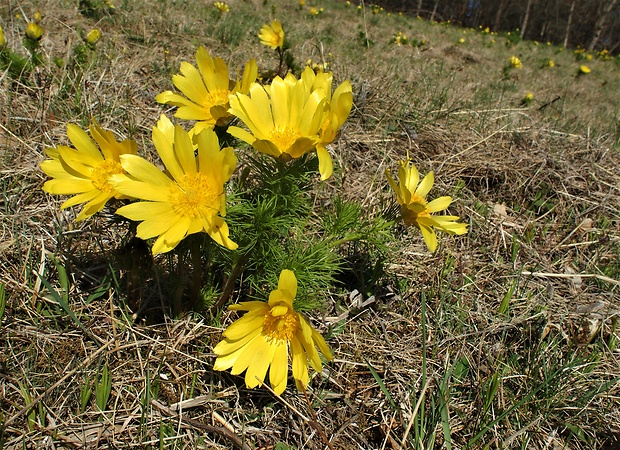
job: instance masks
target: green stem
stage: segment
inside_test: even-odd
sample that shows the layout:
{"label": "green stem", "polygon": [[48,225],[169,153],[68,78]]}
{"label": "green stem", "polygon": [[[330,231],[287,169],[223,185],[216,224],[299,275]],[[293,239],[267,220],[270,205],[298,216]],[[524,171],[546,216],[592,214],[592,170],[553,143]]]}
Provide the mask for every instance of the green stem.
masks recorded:
{"label": "green stem", "polygon": [[230,275],[226,282],[221,295],[217,301],[213,306],[211,310],[212,315],[215,315],[223,306],[228,300],[232,294],[236,281],[241,274],[249,257],[249,254],[244,254],[246,255],[241,256],[234,266]]}
{"label": "green stem", "polygon": [[284,53],[283,49],[278,47],[279,59],[279,64],[277,72],[277,75],[283,77],[283,74],[281,72],[283,67],[284,57]]}
{"label": "green stem", "polygon": [[190,293],[190,302],[188,310],[191,310],[196,303],[196,300],[199,298],[202,286],[202,270],[201,247],[201,236],[196,235],[191,243],[190,250],[190,256],[192,263],[192,277]]}

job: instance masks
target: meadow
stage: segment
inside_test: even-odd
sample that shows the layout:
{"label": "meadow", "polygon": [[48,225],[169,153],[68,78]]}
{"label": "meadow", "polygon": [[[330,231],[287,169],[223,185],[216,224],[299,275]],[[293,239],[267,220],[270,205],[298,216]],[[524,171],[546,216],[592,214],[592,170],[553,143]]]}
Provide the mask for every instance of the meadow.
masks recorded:
{"label": "meadow", "polygon": [[[332,0],[231,0],[221,9],[211,2],[187,1],[9,0],[0,4],[0,23],[6,43],[0,61],[0,449],[34,448],[447,449],[611,449],[620,447],[620,349],[620,56],[518,39],[518,35],[433,22],[368,5]],[[333,89],[349,79],[354,104],[336,139],[328,145],[334,173],[322,182],[315,152],[277,166],[240,139],[219,131],[220,144],[233,147],[239,164],[227,184],[227,223],[239,249],[229,249],[200,232],[170,252],[152,255],[152,241],[136,238],[136,226],[114,213],[126,200],[114,200],[92,217],[76,222],[81,206],[60,209],[67,195],[51,195],[41,189],[50,178],[41,168],[53,148],[70,145],[67,124],[87,130],[93,120],[119,140],[134,139],[138,154],[162,169],[151,135],[162,113],[188,131],[192,124],[175,117],[176,107],[155,102],[157,94],[176,88],[171,81],[183,62],[195,64],[199,46],[227,63],[232,78],[241,79],[245,63],[255,58],[260,83],[289,68],[298,78],[307,64],[333,73]],[[282,269],[294,269],[300,284],[294,305],[325,339],[334,358],[311,373],[307,390],[299,392],[291,381],[281,394],[268,383],[250,390],[242,377],[213,367],[222,332],[242,315],[222,306],[270,297]],[[466,235],[437,232],[439,246],[431,252],[418,228],[405,226],[385,170],[397,178],[399,162],[410,160],[423,175],[433,170],[434,184],[428,198],[452,197],[449,213],[467,225]],[[257,38],[262,26],[280,20],[287,40],[282,56]],[[40,39],[24,38],[34,14],[43,31]]]}

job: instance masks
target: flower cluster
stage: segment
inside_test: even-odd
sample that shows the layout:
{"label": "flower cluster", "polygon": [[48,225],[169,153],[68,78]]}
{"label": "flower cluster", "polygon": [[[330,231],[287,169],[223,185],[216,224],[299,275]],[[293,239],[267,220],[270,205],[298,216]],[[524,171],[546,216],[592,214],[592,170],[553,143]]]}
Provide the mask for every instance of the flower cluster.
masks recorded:
{"label": "flower cluster", "polygon": [[224,2],[216,1],[214,4],[214,5],[218,10],[220,13],[225,14],[223,13],[228,13],[230,10],[229,5]]}
{"label": "flower cluster", "polygon": [[393,42],[398,46],[405,45],[408,43],[407,36],[403,33],[399,31],[399,32],[396,33],[393,39]]}
{"label": "flower cluster", "polygon": [[[321,180],[327,180],[335,169],[328,148],[335,141],[353,107],[352,85],[347,79],[334,87],[334,76],[325,65],[313,67],[309,64],[297,74],[274,72],[264,83],[258,82],[258,68],[255,59],[247,61],[241,75],[231,79],[227,64],[220,58],[212,57],[204,47],[198,47],[195,64],[183,61],[171,81],[178,91],[166,90],[155,97],[157,103],[176,107],[175,118],[192,122],[186,129],[163,114],[152,128],[151,141],[160,161],[154,164],[138,154],[136,142],[127,139],[119,142],[110,131],[105,131],[94,122],[90,127],[90,136],[77,125],[68,125],[67,134],[72,145],[46,149],[47,158],[40,167],[50,178],[42,189],[53,195],[71,195],[60,208],[84,204],[76,220],[88,219],[108,205],[117,206],[116,213],[132,222],[135,235],[142,240],[151,241],[153,255],[183,251],[179,244],[190,235],[205,234],[221,248],[237,252],[239,262],[250,252],[253,244],[246,245],[234,219],[235,209],[226,207],[232,190],[237,205],[247,199],[228,184],[237,169],[237,152],[243,150],[220,145],[219,135],[266,156],[260,159],[274,164],[279,171],[294,159],[313,160],[315,152]],[[269,382],[277,395],[286,390],[289,360],[297,389],[305,391],[310,381],[309,366],[319,373],[322,369],[321,353],[325,360],[332,360],[332,354],[324,339],[294,306],[298,288],[296,274],[285,268],[280,274],[277,288],[270,293],[267,300],[242,301],[228,309],[247,313],[224,330],[222,341],[214,347],[216,370],[231,370],[232,374],[245,373],[245,383],[250,389],[262,385],[269,371]],[[419,229],[429,250],[435,251],[438,245],[436,230],[457,236],[466,233],[468,227],[456,216],[435,214],[449,208],[452,198],[446,196],[430,201],[427,196],[434,183],[433,172],[428,173],[421,182],[417,168],[407,160],[400,164],[398,184],[387,172],[387,180],[395,191],[404,223]],[[282,68],[285,36],[281,23],[275,20],[262,27],[258,35],[262,44],[278,51]],[[85,36],[85,42],[93,46],[102,35],[95,29]],[[393,40],[399,45],[408,43],[406,36],[399,32]],[[224,14],[229,10],[226,3],[216,2],[215,6]],[[200,256],[191,263],[200,266]],[[252,183],[242,188],[252,190]]]}
{"label": "flower cluster", "polygon": [[511,56],[509,62],[511,67],[514,68],[519,69],[523,67],[523,65],[521,59],[516,56]]}

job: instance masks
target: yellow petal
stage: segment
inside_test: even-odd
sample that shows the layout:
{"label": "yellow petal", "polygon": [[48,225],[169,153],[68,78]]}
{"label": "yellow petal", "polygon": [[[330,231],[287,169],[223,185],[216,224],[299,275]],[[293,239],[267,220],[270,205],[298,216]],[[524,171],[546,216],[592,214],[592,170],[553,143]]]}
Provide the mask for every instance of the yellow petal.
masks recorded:
{"label": "yellow petal", "polygon": [[292,369],[293,377],[301,383],[304,389],[306,388],[309,382],[308,366],[306,354],[304,353],[303,348],[301,344],[297,339],[293,338],[290,342],[291,346],[292,360]]}
{"label": "yellow petal", "polygon": [[220,216],[215,216],[210,224],[205,224],[205,229],[211,238],[219,244],[230,250],[234,250],[238,248],[238,244],[229,239],[229,230],[228,226],[224,220]]}
{"label": "yellow petal", "polygon": [[167,139],[166,135],[161,130],[156,127],[153,127],[152,134],[152,139],[158,153],[166,168],[177,182],[183,179],[184,174],[183,169],[177,160],[173,147]]}
{"label": "yellow petal", "polygon": [[246,370],[254,358],[256,351],[265,344],[265,339],[263,335],[259,335],[247,345],[240,350],[236,360],[232,367],[231,372],[233,375],[237,375]]}
{"label": "yellow petal", "polygon": [[272,362],[269,371],[270,379],[270,383],[275,393],[280,395],[286,390],[288,370],[288,353],[286,341],[279,341],[274,353]]}
{"label": "yellow petal", "polygon": [[428,194],[434,183],[434,175],[432,171],[427,174],[419,185],[415,192],[418,195],[425,198],[427,194]]}
{"label": "yellow petal", "polygon": [[180,69],[182,75],[173,75],[172,80],[173,84],[189,99],[195,103],[203,105],[207,97],[208,93],[200,73],[194,66],[187,62],[181,62]]}
{"label": "yellow petal", "polygon": [[436,235],[434,230],[430,227],[426,225],[420,224],[419,228],[420,228],[425,242],[429,250],[433,253],[436,249],[438,244]]}
{"label": "yellow petal", "polygon": [[235,352],[241,348],[257,336],[261,331],[260,327],[255,330],[244,336],[240,339],[236,340],[225,339],[217,344],[212,351],[217,355],[226,355]]}
{"label": "yellow petal", "polygon": [[299,317],[301,329],[296,332],[296,336],[299,340],[308,356],[309,361],[311,366],[318,372],[320,372],[322,368],[322,364],[319,356],[314,344],[312,337],[312,329],[311,325],[307,322],[303,316]]}
{"label": "yellow petal", "polygon": [[444,196],[436,199],[430,202],[426,206],[426,210],[430,212],[435,212],[442,211],[448,208],[452,202],[452,198],[448,196]]}
{"label": "yellow petal", "polygon": [[314,342],[318,347],[320,352],[322,353],[326,360],[330,361],[334,358],[331,352],[322,335],[313,328],[312,331],[312,338]]}
{"label": "yellow petal", "polygon": [[103,157],[91,138],[86,133],[86,132],[76,125],[70,123],[67,127],[67,136],[74,146],[79,151],[82,162],[89,165],[94,166],[103,161]]}
{"label": "yellow petal", "polygon": [[333,171],[333,165],[331,157],[326,148],[320,144],[316,146],[317,155],[319,162],[319,171],[321,175],[321,180],[323,181],[329,178]]}
{"label": "yellow petal", "polygon": [[279,279],[278,286],[278,290],[287,292],[290,297],[291,301],[290,307],[292,307],[292,301],[295,297],[297,292],[297,280],[293,271],[287,269],[283,269],[281,273]]}
{"label": "yellow petal", "polygon": [[[177,159],[180,164],[184,174],[195,174],[197,171],[196,162],[194,154],[194,147],[187,132],[182,127],[178,126],[175,126],[174,141],[174,153]],[[178,182],[182,179],[176,178]]]}
{"label": "yellow petal", "polygon": [[[125,171],[138,181],[164,189],[168,189],[169,185],[173,181],[158,168],[140,156],[126,154],[128,155],[121,155],[120,159],[121,165]],[[111,181],[114,185],[115,182],[125,181],[125,178],[116,176],[118,177],[111,177]],[[142,198],[138,194],[135,198]]]}
{"label": "yellow petal", "polygon": [[90,191],[95,189],[90,179],[76,179],[70,180],[62,179],[48,180],[43,186],[43,190],[51,194],[59,195],[76,194]]}
{"label": "yellow petal", "polygon": [[238,340],[258,329],[262,330],[266,311],[263,312],[259,311],[247,313],[241,318],[234,322],[224,331],[223,336],[228,339],[233,340]]}
{"label": "yellow petal", "polygon": [[89,191],[76,195],[70,198],[63,203],[60,208],[65,209],[72,206],[90,201],[99,195],[101,193],[97,190],[94,189]]}
{"label": "yellow petal", "polygon": [[245,379],[247,387],[251,389],[263,383],[268,369],[273,360],[277,345],[272,341],[268,342],[264,339],[257,339],[257,343],[261,344],[254,347],[254,356],[247,369]]}

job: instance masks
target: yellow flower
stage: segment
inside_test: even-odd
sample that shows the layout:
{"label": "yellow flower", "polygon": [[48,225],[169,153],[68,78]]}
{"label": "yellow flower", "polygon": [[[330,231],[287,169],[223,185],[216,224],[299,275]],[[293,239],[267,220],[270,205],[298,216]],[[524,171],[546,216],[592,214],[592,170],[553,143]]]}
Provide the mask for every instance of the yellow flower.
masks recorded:
{"label": "yellow flower", "polygon": [[0,50],[2,50],[6,45],[6,39],[2,28],[0,25]]}
{"label": "yellow flower", "polygon": [[[315,148],[320,141],[319,133],[325,111],[326,101],[324,92],[314,91],[309,96],[300,79],[300,82],[291,73],[284,79],[276,77],[269,86],[265,87],[255,83],[250,87],[249,96],[239,93],[230,98],[230,113],[236,116],[249,128],[250,132],[235,126],[229,127],[228,133],[251,145],[258,151],[272,156],[285,162],[299,157]],[[319,165],[323,155],[319,154]]]}
{"label": "yellow flower", "polygon": [[467,233],[467,225],[463,223],[458,223],[459,216],[435,215],[431,214],[447,209],[452,202],[452,198],[448,196],[443,196],[427,203],[426,197],[432,187],[434,180],[433,172],[429,172],[420,183],[420,174],[416,167],[408,161],[400,161],[399,166],[399,185],[394,180],[387,169],[386,173],[389,183],[396,194],[397,200],[401,206],[402,216],[406,225],[412,225],[421,230],[426,245],[431,252],[435,251],[437,244],[435,229],[451,234],[461,235]]}
{"label": "yellow flower", "polygon": [[463,44],[465,43],[465,39],[464,38],[460,38],[458,41],[459,44]]}
{"label": "yellow flower", "polygon": [[400,31],[396,33],[393,39],[393,42],[397,44],[399,46],[408,44],[407,43],[407,36],[401,32]]}
{"label": "yellow flower", "polygon": [[534,98],[534,94],[530,92],[527,92],[524,97],[523,99],[523,103],[527,105],[531,104]]}
{"label": "yellow flower", "polygon": [[548,65],[546,66],[552,68],[556,65],[555,64],[554,60],[550,59],[551,60],[548,60],[546,65]]}
{"label": "yellow flower", "polygon": [[318,9],[315,7],[311,7],[310,6],[309,11],[310,14],[315,16],[319,14],[319,9]]}
{"label": "yellow flower", "polygon": [[584,65],[581,65],[579,68],[579,73],[582,74],[588,74],[592,71],[591,70],[588,66]]}
{"label": "yellow flower", "polygon": [[43,161],[40,166],[43,171],[53,179],[46,182],[43,186],[43,191],[56,195],[65,195],[78,194],[63,203],[61,209],[79,204],[86,203],[76,219],[78,221],[85,219],[102,210],[107,201],[113,197],[118,198],[124,198],[121,194],[113,188],[109,181],[111,176],[124,172],[120,163],[120,155],[127,154],[135,154],[137,150],[137,144],[129,139],[118,143],[110,131],[105,131],[96,124],[90,126],[91,135],[99,146],[100,151],[90,137],[76,125],[70,124],[67,127],[67,135],[75,148],[60,146],[56,148],[46,148],[46,154],[50,159]]}
{"label": "yellow flower", "polygon": [[121,155],[121,164],[127,175],[113,176],[111,182],[120,193],[142,200],[117,209],[117,213],[131,220],[141,222],[137,228],[137,236],[144,240],[157,237],[152,249],[153,254],[167,252],[173,249],[187,236],[194,233],[205,232],[220,245],[234,251],[238,245],[230,240],[228,226],[222,218],[226,213],[224,182],[229,180],[238,162],[231,146],[220,150],[218,139],[214,131],[208,129],[194,136],[197,153],[188,133],[179,126],[174,126],[166,116],[162,115],[153,131],[153,142],[167,170],[164,172],[137,155]]}
{"label": "yellow flower", "polygon": [[514,68],[522,68],[522,61],[516,56],[511,56],[509,61],[511,66]]}
{"label": "yellow flower", "polygon": [[172,77],[173,83],[185,96],[169,91],[161,93],[155,97],[156,101],[163,104],[170,104],[179,107],[174,116],[181,119],[197,121],[193,128],[193,133],[197,134],[206,129],[211,129],[215,126],[223,126],[228,124],[232,117],[228,112],[229,106],[229,95],[238,92],[247,93],[251,83],[255,81],[258,73],[257,62],[253,59],[246,63],[241,81],[229,80],[229,72],[225,62],[219,58],[211,58],[207,50],[202,46],[197,49],[196,58],[198,69],[188,62],[182,62],[180,68],[181,74],[177,74]]}
{"label": "yellow flower", "polygon": [[299,2],[298,3],[300,8],[303,8],[306,4],[306,0],[299,0]]}
{"label": "yellow flower", "polygon": [[248,389],[262,385],[268,369],[270,385],[278,395],[283,393],[287,385],[289,350],[292,356],[292,372],[298,390],[305,390],[309,384],[308,363],[319,373],[323,368],[316,346],[327,360],[332,360],[332,355],[324,339],[308,322],[304,317],[293,309],[293,300],[296,296],[297,281],[293,272],[285,269],[281,272],[277,289],[271,292],[268,302],[258,301],[251,301],[229,306],[230,310],[247,311],[245,315],[229,326],[223,333],[224,340],[217,344],[213,351],[217,356],[213,370],[226,370],[232,367],[231,374],[236,375],[246,371],[245,382]]}
{"label": "yellow flower", "polygon": [[42,19],[42,15],[40,11],[36,11],[33,16],[33,21],[37,23],[39,23]]}
{"label": "yellow flower", "polygon": [[91,45],[94,45],[100,40],[101,36],[101,32],[100,30],[95,28],[90,31],[84,38],[87,43]]}
{"label": "yellow flower", "polygon": [[266,24],[262,27],[260,31],[258,36],[263,44],[274,49],[282,49],[284,42],[284,32],[281,23],[277,20],[273,20],[270,25]]}
{"label": "yellow flower", "polygon": [[214,4],[218,10],[222,13],[226,13],[230,10],[228,5],[224,2],[216,1]]}
{"label": "yellow flower", "polygon": [[320,143],[316,146],[317,154],[319,161],[319,170],[321,174],[321,179],[324,180],[331,176],[333,169],[333,165],[330,155],[325,147],[336,139],[338,132],[348,117],[352,108],[353,101],[351,81],[346,80],[337,87],[333,94],[331,94],[333,75],[331,72],[320,72],[316,73],[307,66],[302,74],[301,81],[305,85],[308,97],[314,91],[322,92],[326,97],[326,105],[319,132]]}
{"label": "yellow flower", "polygon": [[41,26],[34,22],[30,22],[27,27],[26,34],[27,38],[33,41],[37,41],[41,39],[43,33],[43,29]]}

